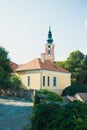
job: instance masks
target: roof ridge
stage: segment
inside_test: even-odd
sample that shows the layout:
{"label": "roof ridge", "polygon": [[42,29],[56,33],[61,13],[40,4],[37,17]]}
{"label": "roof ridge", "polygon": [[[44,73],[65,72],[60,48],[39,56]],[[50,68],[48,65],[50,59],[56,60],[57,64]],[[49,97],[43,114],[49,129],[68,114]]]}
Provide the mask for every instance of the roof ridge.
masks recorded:
{"label": "roof ridge", "polygon": [[25,65],[30,63],[36,60],[37,59],[41,59],[39,58],[34,58],[34,59],[24,64],[19,64],[21,65]]}
{"label": "roof ridge", "polygon": [[25,64],[20,65],[15,71],[20,71],[29,70],[33,70],[40,69],[45,70],[54,71],[66,73],[71,73],[65,69],[61,67],[56,65],[57,64],[50,62],[52,61],[47,60],[46,59],[44,64],[41,60],[41,58],[36,58],[31,61]]}

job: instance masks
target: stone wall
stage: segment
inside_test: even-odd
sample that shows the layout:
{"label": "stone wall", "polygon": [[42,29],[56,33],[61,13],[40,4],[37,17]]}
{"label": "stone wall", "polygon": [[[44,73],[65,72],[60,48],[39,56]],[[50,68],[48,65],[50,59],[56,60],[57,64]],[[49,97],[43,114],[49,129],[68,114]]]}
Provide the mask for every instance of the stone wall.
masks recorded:
{"label": "stone wall", "polygon": [[0,89],[0,95],[3,96],[12,96],[17,97],[24,98],[28,100],[32,100],[33,101],[34,100],[35,90],[29,89],[31,90],[26,90],[20,89],[16,90],[18,89],[13,90],[15,89]]}

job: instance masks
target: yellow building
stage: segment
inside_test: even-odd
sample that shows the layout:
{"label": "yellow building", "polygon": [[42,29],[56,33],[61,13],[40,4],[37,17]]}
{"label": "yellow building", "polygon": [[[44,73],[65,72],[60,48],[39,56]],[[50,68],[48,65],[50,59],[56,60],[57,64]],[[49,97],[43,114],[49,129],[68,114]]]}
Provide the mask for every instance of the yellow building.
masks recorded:
{"label": "yellow building", "polygon": [[26,64],[21,65],[15,70],[16,74],[20,77],[23,85],[23,87],[25,90],[34,89],[34,90],[47,89],[53,91],[55,91],[57,93],[61,94],[61,93],[67,86],[71,85],[71,73],[68,71],[54,64],[54,46],[52,36],[51,29],[49,28],[47,44],[45,46],[45,53],[43,53],[41,54],[41,58],[37,58],[31,61]]}

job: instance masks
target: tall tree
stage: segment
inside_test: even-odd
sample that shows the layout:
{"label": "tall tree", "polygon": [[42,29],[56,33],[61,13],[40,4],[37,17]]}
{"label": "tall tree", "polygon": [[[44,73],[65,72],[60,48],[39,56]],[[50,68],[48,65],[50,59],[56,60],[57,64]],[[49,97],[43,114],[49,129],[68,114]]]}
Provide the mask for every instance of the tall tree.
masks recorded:
{"label": "tall tree", "polygon": [[82,84],[83,82],[83,76],[82,78],[83,68],[82,70],[83,66],[84,62],[83,63],[84,59],[84,54],[78,50],[77,50],[73,52],[72,52],[65,63],[64,68],[68,69],[72,74],[71,78],[72,84]]}
{"label": "tall tree", "polygon": [[82,73],[83,79],[83,83],[87,85],[87,55],[85,55],[83,63],[83,65],[82,69],[83,69]]}
{"label": "tall tree", "polygon": [[4,49],[6,48],[0,47],[0,88],[7,87],[10,85],[10,74],[12,71],[11,67],[10,66],[10,60],[8,56],[8,52]]}

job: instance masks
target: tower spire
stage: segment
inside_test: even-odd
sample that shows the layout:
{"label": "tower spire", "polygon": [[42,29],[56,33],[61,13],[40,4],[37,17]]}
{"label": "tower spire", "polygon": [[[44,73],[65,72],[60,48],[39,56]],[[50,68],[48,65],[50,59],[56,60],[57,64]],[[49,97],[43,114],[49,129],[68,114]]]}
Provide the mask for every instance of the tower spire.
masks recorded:
{"label": "tower spire", "polygon": [[48,44],[52,44],[53,42],[52,34],[51,31],[51,27],[49,25],[49,29],[47,42]]}
{"label": "tower spire", "polygon": [[51,31],[51,26],[49,26],[49,31]]}

